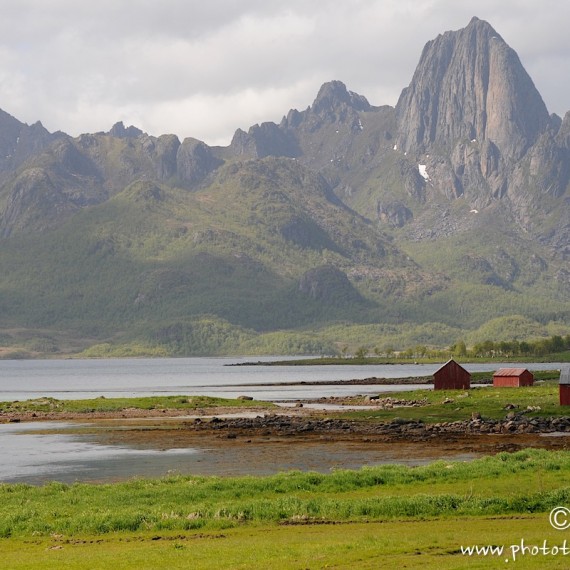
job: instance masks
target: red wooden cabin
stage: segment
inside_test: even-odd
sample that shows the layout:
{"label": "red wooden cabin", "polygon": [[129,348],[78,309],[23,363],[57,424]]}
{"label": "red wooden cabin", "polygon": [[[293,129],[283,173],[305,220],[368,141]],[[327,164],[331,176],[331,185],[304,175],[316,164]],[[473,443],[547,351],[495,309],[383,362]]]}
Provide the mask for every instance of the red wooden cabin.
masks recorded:
{"label": "red wooden cabin", "polygon": [[493,376],[493,387],[511,387],[532,386],[534,382],[534,376],[529,370],[521,368],[503,368],[496,371]]}
{"label": "red wooden cabin", "polygon": [[454,389],[467,390],[470,388],[471,374],[452,359],[451,359],[434,373],[434,390],[449,390]]}

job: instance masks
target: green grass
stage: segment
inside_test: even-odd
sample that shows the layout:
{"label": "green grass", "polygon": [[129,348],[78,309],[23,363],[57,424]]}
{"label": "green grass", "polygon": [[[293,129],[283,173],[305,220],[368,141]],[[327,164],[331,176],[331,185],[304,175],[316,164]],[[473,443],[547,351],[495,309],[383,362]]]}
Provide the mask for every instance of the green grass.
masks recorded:
{"label": "green grass", "polygon": [[[495,544],[508,546],[524,539],[527,544],[561,544],[566,535],[549,527],[548,514],[553,507],[570,504],[570,453],[528,450],[512,454],[504,453],[470,462],[439,462],[415,468],[391,465],[325,474],[291,472],[265,477],[172,477],[155,480],[136,480],[109,485],[51,483],[40,487],[21,485],[0,485],[0,556],[7,569],[37,568],[244,568],[487,568],[504,567],[504,558],[462,556],[460,546]],[[517,568],[567,568],[563,557],[527,557],[516,560]]]}
{"label": "green grass", "polygon": [[[514,388],[475,387],[467,391],[455,390],[438,390],[428,389],[389,393],[390,397],[408,401],[417,400],[426,400],[426,404],[420,407],[400,407],[382,410],[367,410],[343,413],[344,417],[359,419],[363,418],[388,421],[398,418],[413,420],[420,420],[426,423],[434,423],[466,420],[471,419],[472,412],[479,412],[483,419],[501,419],[510,411],[526,411],[529,406],[541,408],[524,414],[528,417],[568,416],[570,409],[559,405],[559,388],[556,382],[548,381],[528,387]],[[514,410],[505,409],[507,405],[515,406]],[[482,378],[486,378],[490,373],[481,373]]]}
{"label": "green grass", "polygon": [[[87,535],[75,538],[61,537],[0,540],[0,552],[5,567],[11,570],[37,569],[104,570],[115,568],[123,570],[153,570],[157,568],[205,570],[228,569],[239,570],[288,570],[333,568],[370,570],[404,568],[418,569],[456,570],[460,568],[491,569],[514,566],[518,569],[567,569],[568,562],[562,555],[546,557],[526,555],[507,565],[505,561],[510,555],[510,545],[519,544],[522,538],[527,545],[542,545],[545,539],[551,545],[562,545],[562,535],[551,529],[544,514],[534,515],[487,517],[456,517],[449,519],[405,520],[331,525],[297,526],[251,526],[213,531],[142,533],[128,533],[98,537]],[[460,546],[474,545],[505,545],[505,556],[466,556],[461,554]]]}
{"label": "green grass", "polygon": [[[0,537],[48,536],[55,533],[69,535],[151,531],[180,531],[230,528],[246,524],[380,520],[466,515],[493,515],[542,512],[570,501],[570,454],[566,452],[550,452],[543,450],[530,450],[511,454],[504,453],[467,463],[436,462],[430,465],[413,468],[394,465],[364,468],[358,471],[338,471],[328,474],[291,472],[265,477],[242,477],[234,478],[179,476],[153,480],[144,479],[104,485],[50,483],[40,488],[21,484],[0,486]],[[513,486],[513,478],[522,483]]]}
{"label": "green grass", "polygon": [[108,398],[102,397],[94,399],[74,400],[60,400],[52,398],[40,398],[32,400],[11,402],[0,402],[0,412],[63,412],[77,413],[100,412],[114,412],[129,409],[156,410],[192,410],[217,407],[265,407],[270,408],[274,405],[266,402],[199,396],[154,396],[150,397],[130,398]]}

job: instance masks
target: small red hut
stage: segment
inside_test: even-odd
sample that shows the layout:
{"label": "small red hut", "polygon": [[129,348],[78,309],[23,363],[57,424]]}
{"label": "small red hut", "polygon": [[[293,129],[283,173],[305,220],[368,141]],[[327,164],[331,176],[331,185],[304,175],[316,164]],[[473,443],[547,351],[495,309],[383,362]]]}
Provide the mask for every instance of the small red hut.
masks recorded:
{"label": "small red hut", "polygon": [[559,384],[559,390],[560,406],[570,406],[570,367],[566,367],[561,370]]}
{"label": "small red hut", "polygon": [[434,373],[434,390],[441,390],[456,389],[467,390],[470,388],[471,374],[452,359],[451,359]]}
{"label": "small red hut", "polygon": [[534,376],[529,370],[521,368],[503,368],[496,371],[493,376],[493,387],[511,387],[532,386],[534,382]]}

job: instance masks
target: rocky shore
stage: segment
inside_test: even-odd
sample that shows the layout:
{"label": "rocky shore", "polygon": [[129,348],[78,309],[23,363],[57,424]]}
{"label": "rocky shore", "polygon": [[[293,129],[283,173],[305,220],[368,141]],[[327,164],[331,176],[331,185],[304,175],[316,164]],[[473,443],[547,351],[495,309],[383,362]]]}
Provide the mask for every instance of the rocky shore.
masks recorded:
{"label": "rocky shore", "polygon": [[[283,435],[308,433],[323,434],[371,434],[420,439],[434,437],[440,434],[531,434],[562,432],[570,432],[570,416],[558,417],[528,417],[529,410],[507,413],[504,419],[483,418],[475,412],[469,420],[451,422],[425,423],[421,420],[410,420],[399,418],[387,421],[350,420],[341,418],[327,417],[327,411],[310,410],[298,403],[297,407],[281,408],[269,414],[265,408],[208,408],[193,410],[164,409],[160,410],[125,409],[118,412],[88,412],[84,413],[58,412],[25,412],[0,414],[0,422],[8,423],[32,421],[67,420],[113,420],[145,418],[152,419],[179,419],[186,429],[217,432]],[[378,407],[389,408],[399,408],[400,401],[390,398],[385,398],[378,402]],[[423,400],[405,402],[410,406],[423,406]]]}
{"label": "rocky shore", "polygon": [[[205,408],[193,410],[157,409],[152,410],[129,408],[114,412],[8,412],[0,413],[0,423],[10,423],[34,421],[64,421],[75,420],[85,422],[109,421],[128,422],[142,420],[184,431],[190,434],[202,434],[224,439],[243,439],[262,437],[317,437],[335,440],[351,439],[366,441],[370,438],[376,441],[434,442],[460,438],[464,440],[475,439],[482,435],[529,436],[540,436],[544,434],[570,434],[570,417],[529,417],[540,408],[530,407],[524,410],[510,410],[507,406],[505,418],[499,419],[485,418],[475,411],[470,419],[461,421],[426,423],[420,419],[412,420],[397,417],[389,421],[367,420],[354,420],[336,417],[327,409],[310,409],[309,402],[299,402],[292,407],[277,407],[272,410],[256,406],[239,408],[231,407]],[[363,409],[396,409],[402,407],[421,407],[427,403],[423,400],[400,400],[389,397],[381,398],[368,396],[364,398],[323,398],[312,402],[321,405],[333,405],[335,413],[339,408],[354,406],[355,401],[359,401]]]}
{"label": "rocky shore", "polygon": [[511,413],[503,420],[484,419],[476,415],[471,420],[428,424],[421,421],[397,419],[387,422],[358,421],[341,419],[270,414],[251,418],[226,418],[196,419],[183,423],[186,429],[217,432],[227,437],[236,437],[240,435],[297,435],[310,433],[326,435],[379,435],[397,439],[403,438],[417,440],[434,438],[441,435],[516,434],[570,433],[570,417],[544,418],[529,418],[522,414]]}

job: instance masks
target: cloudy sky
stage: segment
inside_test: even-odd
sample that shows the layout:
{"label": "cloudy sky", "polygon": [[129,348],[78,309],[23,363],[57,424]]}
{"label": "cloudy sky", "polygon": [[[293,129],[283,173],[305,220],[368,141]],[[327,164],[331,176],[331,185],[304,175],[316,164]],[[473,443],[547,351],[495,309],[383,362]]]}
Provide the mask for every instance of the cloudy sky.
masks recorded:
{"label": "cloudy sky", "polygon": [[570,2],[564,0],[290,0],[100,0],[87,2],[75,0],[0,0],[0,108],[28,124],[40,120],[51,131],[62,130],[72,135],[107,130],[119,119],[154,135],[168,133],[199,138],[210,144],[228,144],[235,129],[264,121],[278,121],[291,108],[303,109],[312,103],[321,84],[334,78],[343,81],[349,89],[365,95],[373,105],[395,104],[401,91],[410,81],[424,44],[444,31],[465,27],[473,15],[488,21],[516,52],[534,81],[550,111],[563,115],[570,107]]}

